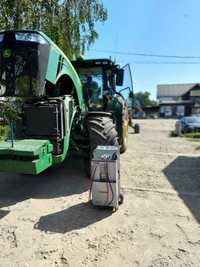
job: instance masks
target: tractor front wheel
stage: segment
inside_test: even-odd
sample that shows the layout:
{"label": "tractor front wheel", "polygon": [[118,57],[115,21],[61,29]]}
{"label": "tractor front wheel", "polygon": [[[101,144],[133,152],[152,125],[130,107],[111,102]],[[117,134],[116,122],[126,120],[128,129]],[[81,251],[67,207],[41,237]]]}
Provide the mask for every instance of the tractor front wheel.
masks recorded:
{"label": "tractor front wheel", "polygon": [[86,166],[87,170],[87,174],[90,176],[90,168],[91,160],[93,155],[93,151],[97,148],[96,147],[100,145],[105,146],[110,146],[114,145],[119,146],[117,132],[115,128],[115,125],[113,121],[112,117],[106,116],[89,116],[87,122],[87,126],[89,135],[90,151],[88,154],[88,158]]}
{"label": "tractor front wheel", "polygon": [[87,123],[89,135],[90,145],[90,151],[91,155],[98,145],[107,146],[115,145],[118,146],[118,141],[117,132],[115,128],[115,125],[113,121],[112,117],[106,116],[92,116],[88,118],[88,122]]}

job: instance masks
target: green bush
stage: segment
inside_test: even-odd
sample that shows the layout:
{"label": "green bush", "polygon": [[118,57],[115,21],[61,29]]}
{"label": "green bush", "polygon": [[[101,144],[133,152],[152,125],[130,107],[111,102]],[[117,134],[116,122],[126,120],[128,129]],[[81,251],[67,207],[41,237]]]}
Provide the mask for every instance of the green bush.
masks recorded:
{"label": "green bush", "polygon": [[194,139],[200,139],[200,132],[190,132],[192,133],[187,133],[183,134],[184,137]]}
{"label": "green bush", "polygon": [[0,141],[4,141],[7,140],[8,136],[8,131],[9,133],[8,126],[6,125],[0,125]]}
{"label": "green bush", "polygon": [[178,135],[175,131],[171,131],[169,136],[172,137],[178,137]]}

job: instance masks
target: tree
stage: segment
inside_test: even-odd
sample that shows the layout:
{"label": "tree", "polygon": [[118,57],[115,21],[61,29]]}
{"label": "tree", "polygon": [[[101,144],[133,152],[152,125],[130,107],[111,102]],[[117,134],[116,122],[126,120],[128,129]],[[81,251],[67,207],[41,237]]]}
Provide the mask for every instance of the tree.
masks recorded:
{"label": "tree", "polygon": [[10,29],[18,30],[22,29],[41,30],[45,32],[67,55],[71,59],[72,57],[84,52],[98,38],[98,34],[95,29],[96,22],[104,22],[107,18],[107,11],[100,0],[40,0],[36,1],[28,0],[1,0],[0,19],[0,28],[3,30],[12,30]]}
{"label": "tree", "polygon": [[[4,121],[3,125],[0,124],[0,140],[4,140],[7,136],[7,127],[8,125],[10,129],[10,135],[12,147],[14,146],[14,124],[17,120],[19,118],[20,100],[13,102],[8,99],[7,100],[3,99],[5,100],[0,100],[0,119]],[[6,124],[7,126],[5,126]]]}
{"label": "tree", "polygon": [[151,100],[150,97],[151,94],[149,92],[145,91],[146,92],[142,92],[134,93],[134,102],[137,103],[139,102],[142,109],[143,108],[149,106],[156,106],[157,104],[158,103],[154,100]]}

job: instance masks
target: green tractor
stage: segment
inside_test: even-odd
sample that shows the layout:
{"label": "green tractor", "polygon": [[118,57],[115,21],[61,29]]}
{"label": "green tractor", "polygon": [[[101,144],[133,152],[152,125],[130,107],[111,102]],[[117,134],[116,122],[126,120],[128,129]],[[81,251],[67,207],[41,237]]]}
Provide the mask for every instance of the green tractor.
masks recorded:
{"label": "green tractor", "polygon": [[[30,174],[38,174],[53,165],[63,162],[67,155],[70,148],[74,148],[84,152],[88,161],[91,157],[93,150],[99,145],[117,145],[122,153],[127,149],[128,127],[128,115],[127,100],[129,93],[132,89],[132,81],[129,64],[121,68],[109,59],[79,60],[70,62],[63,52],[44,33],[37,31],[7,31],[0,33],[0,90],[1,106],[8,99],[12,99],[14,106],[16,100],[20,100],[20,110],[17,119],[14,124],[14,142],[12,146],[8,141],[0,142],[0,171]],[[5,114],[0,114],[1,118]]]}

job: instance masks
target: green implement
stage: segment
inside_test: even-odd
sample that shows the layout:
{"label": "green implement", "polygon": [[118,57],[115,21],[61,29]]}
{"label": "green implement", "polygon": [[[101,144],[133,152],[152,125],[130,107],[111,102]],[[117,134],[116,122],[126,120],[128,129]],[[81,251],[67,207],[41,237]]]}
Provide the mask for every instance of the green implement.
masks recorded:
{"label": "green implement", "polygon": [[46,169],[52,165],[52,157],[53,145],[47,140],[39,140],[27,139],[23,140],[15,141],[13,148],[8,142],[0,142],[0,171],[7,171],[19,173],[30,174],[38,174]]}

